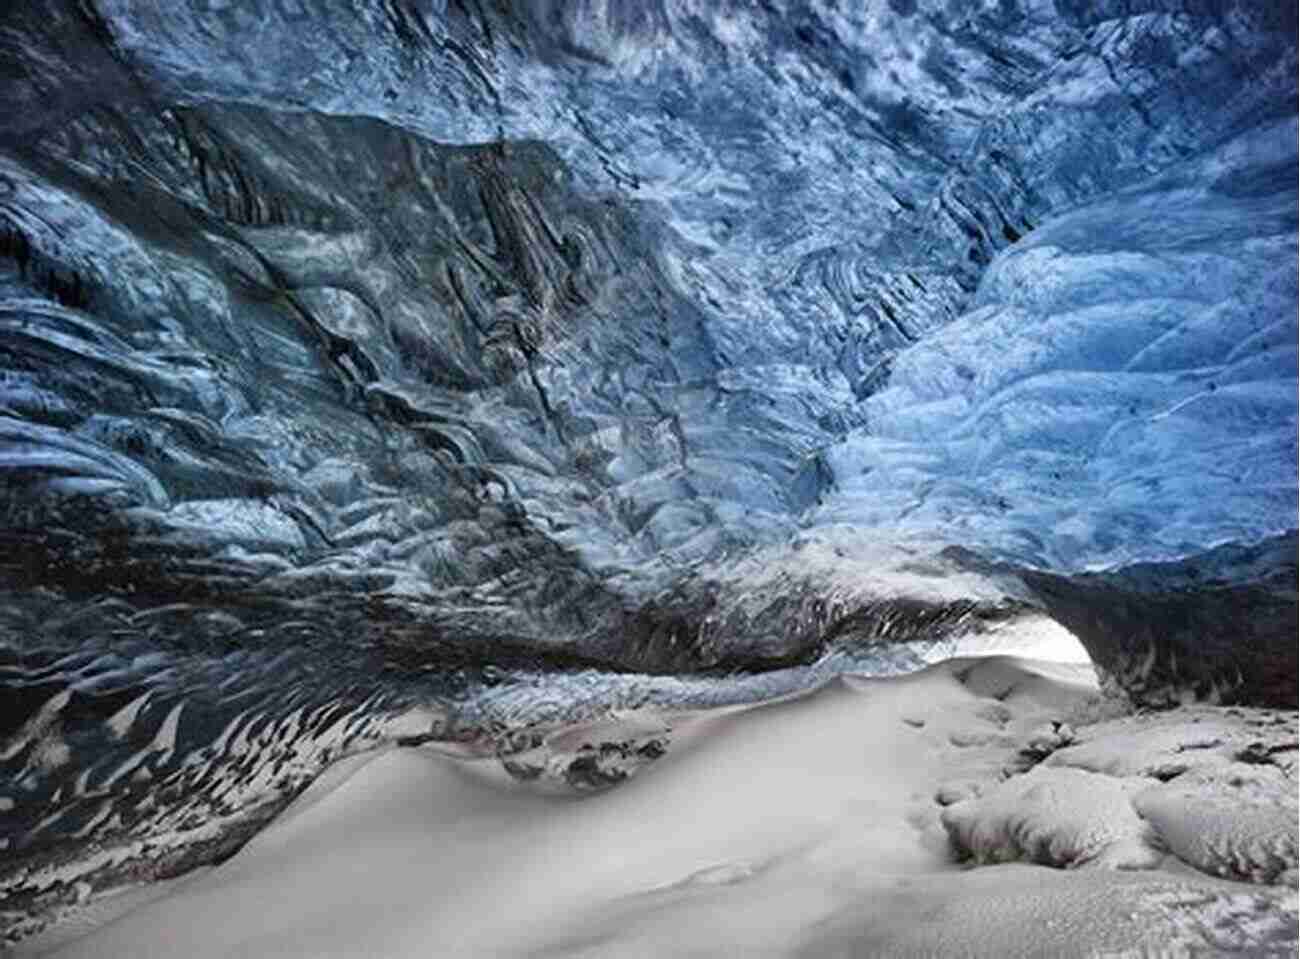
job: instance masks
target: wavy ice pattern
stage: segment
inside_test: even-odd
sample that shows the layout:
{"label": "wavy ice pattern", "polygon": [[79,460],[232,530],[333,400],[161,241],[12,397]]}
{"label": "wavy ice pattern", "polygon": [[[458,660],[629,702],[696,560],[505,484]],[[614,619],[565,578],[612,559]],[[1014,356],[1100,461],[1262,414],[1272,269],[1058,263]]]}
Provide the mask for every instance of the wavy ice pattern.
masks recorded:
{"label": "wavy ice pattern", "polygon": [[892,673],[1054,617],[1077,635],[1112,687],[1153,706],[1198,699],[1294,704],[1296,472],[1296,21],[1287,5],[1168,3],[607,3],[187,2],[21,0],[0,25],[0,670],[1,885],[15,930],[125,876],[162,876],[226,854],[334,758],[384,742],[440,738],[513,754],[540,728],[645,703],[715,705],[782,696],[846,670]]}
{"label": "wavy ice pattern", "polygon": [[1232,142],[1221,150],[1049,221],[992,262],[965,315],[895,358],[888,386],[862,404],[869,424],[826,452],[837,490],[811,520],[881,527],[891,535],[965,544],[1037,567],[1071,572],[1174,559],[1226,542],[1252,542],[1295,526],[1297,279],[1295,261],[1295,122],[1285,122]]}

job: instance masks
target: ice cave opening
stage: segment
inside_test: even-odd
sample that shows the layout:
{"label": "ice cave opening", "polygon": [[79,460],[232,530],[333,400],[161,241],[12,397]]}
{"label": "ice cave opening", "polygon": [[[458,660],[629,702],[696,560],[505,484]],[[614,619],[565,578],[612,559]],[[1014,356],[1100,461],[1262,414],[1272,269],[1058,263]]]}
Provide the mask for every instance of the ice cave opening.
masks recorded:
{"label": "ice cave opening", "polygon": [[[1017,922],[1040,930],[1039,955],[1172,949],[1293,954],[1296,938],[1297,476],[1297,25],[1295,4],[1248,0],[770,0],[240,0],[9,0],[0,29],[0,947],[75,955],[330,954],[611,955],[708,954],[1009,954]],[[205,915],[260,915],[215,927]]]}
{"label": "ice cave opening", "polygon": [[927,652],[926,661],[933,662],[953,657],[988,656],[1020,656],[1043,661],[1079,664],[1092,664],[1092,659],[1078,638],[1062,625],[1047,617],[1029,617],[994,629],[987,633],[963,636],[941,651]]}

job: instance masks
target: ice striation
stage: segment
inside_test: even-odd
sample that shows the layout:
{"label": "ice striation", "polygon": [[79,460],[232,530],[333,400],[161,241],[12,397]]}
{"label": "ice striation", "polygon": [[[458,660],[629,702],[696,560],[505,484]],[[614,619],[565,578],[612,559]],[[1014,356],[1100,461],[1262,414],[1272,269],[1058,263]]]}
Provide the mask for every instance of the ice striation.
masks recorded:
{"label": "ice striation", "polygon": [[[849,668],[887,674],[1048,616],[1076,634],[1111,686],[1144,705],[1203,700],[1294,707],[1296,664],[1296,17],[1285,4],[1007,2],[997,3],[503,3],[372,0],[357,4],[20,0],[0,18],[0,514],[0,888],[5,928],[24,934],[90,885],[171,873],[226,855],[334,758],[383,742],[440,739],[506,755],[524,775],[548,728],[650,703],[714,705],[781,696]],[[642,758],[640,741],[579,762],[577,778],[595,786]],[[1138,800],[1156,824],[1173,792]]]}

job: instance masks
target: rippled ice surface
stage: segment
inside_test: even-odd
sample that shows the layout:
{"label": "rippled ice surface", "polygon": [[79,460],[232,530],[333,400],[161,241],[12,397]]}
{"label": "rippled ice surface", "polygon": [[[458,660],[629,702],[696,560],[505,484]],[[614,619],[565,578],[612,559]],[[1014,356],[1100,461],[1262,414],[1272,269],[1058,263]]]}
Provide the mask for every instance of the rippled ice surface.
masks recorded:
{"label": "rippled ice surface", "polygon": [[1274,4],[888,3],[407,4],[82,2],[21,0],[0,33],[0,571],[0,886],[15,936],[108,883],[167,874],[227,855],[329,761],[390,740],[459,739],[470,749],[520,749],[548,725],[646,705],[707,706],[782,696],[847,669],[889,674],[1053,616],[1074,630],[1113,683],[1154,706],[1195,698],[1294,701],[1296,487],[1295,10]]}

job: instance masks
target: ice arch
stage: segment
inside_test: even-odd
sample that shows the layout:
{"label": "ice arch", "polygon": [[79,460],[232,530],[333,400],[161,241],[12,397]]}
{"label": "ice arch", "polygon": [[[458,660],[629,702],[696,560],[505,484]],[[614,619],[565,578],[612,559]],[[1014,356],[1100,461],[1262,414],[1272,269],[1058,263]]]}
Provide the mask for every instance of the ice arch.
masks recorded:
{"label": "ice arch", "polygon": [[[505,735],[474,708],[514,668],[577,676],[562,698],[520,687],[521,715],[556,717],[600,703],[611,670],[706,678],[806,669],[845,647],[886,654],[1030,615],[1056,617],[1135,700],[1159,706],[1195,697],[1295,705],[1296,29],[1294,5],[1266,3],[465,3],[185,2],[24,0],[7,5],[0,40],[0,648],[0,780],[16,785],[0,811],[0,839],[14,864],[2,887],[33,914],[74,887],[38,870],[106,843],[133,869],[167,871],[229,850],[326,761],[384,738]],[[160,834],[189,838],[143,855]]]}

